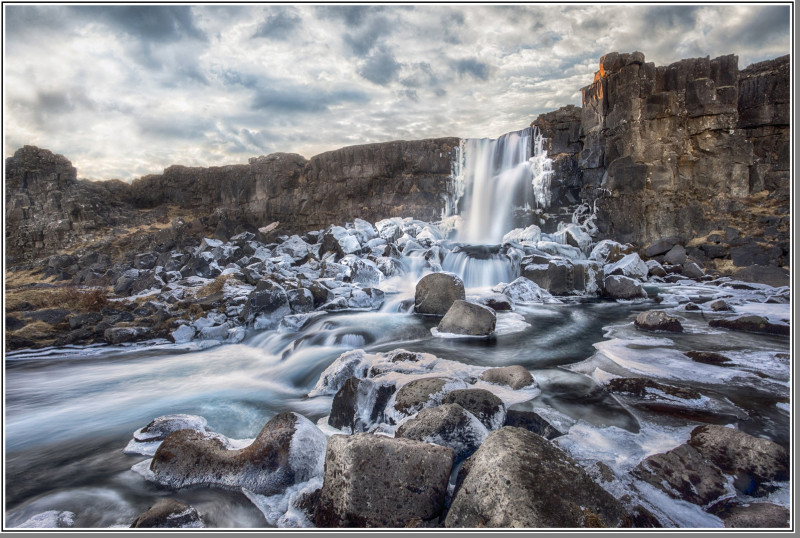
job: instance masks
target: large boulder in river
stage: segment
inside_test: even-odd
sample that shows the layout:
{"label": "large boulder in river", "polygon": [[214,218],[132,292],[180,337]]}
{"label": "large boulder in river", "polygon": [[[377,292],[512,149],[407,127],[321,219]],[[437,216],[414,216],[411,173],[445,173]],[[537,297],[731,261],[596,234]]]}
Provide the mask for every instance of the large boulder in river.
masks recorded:
{"label": "large boulder in river", "polygon": [[166,498],[160,500],[137,518],[130,527],[133,528],[202,528],[204,525],[196,509],[186,503],[173,499]]}
{"label": "large boulder in river", "polygon": [[447,383],[447,380],[440,378],[422,378],[410,382],[404,385],[397,393],[394,406],[397,411],[406,414],[411,414],[424,407],[428,406],[441,392]]}
{"label": "large boulder in river", "polygon": [[650,310],[637,315],[634,325],[641,330],[654,331],[682,332],[683,328],[680,322],[677,318],[670,316],[665,312],[660,310]]}
{"label": "large boulder in river", "polygon": [[500,428],[505,423],[506,413],[505,405],[502,400],[488,390],[482,389],[459,389],[446,393],[442,400],[442,404],[449,404],[453,403],[457,404],[478,418],[486,428],[492,430]]}
{"label": "large boulder in river", "polygon": [[709,321],[709,326],[714,327],[724,328],[729,330],[768,334],[784,335],[788,336],[790,333],[790,326],[788,325],[770,322],[767,318],[755,315],[747,315],[732,319],[718,319]]}
{"label": "large boulder in river", "polygon": [[768,482],[789,480],[789,453],[785,448],[772,441],[755,437],[736,429],[714,425],[704,425],[693,429],[688,444],[694,448],[705,458],[719,467],[722,471],[735,477],[734,485],[745,494],[758,495],[763,484]]}
{"label": "large boulder in river", "polygon": [[150,466],[154,479],[161,484],[174,489],[192,486],[215,486],[231,488],[244,488],[252,492],[264,495],[272,495],[282,492],[290,485],[307,480],[321,472],[327,437],[311,421],[294,413],[284,411],[270,420],[251,444],[239,450],[230,450],[225,440],[220,436],[188,429],[176,431],[166,438],[156,452]]}
{"label": "large boulder in river", "polygon": [[536,528],[617,527],[629,525],[629,517],[619,502],[592,480],[579,464],[560,449],[540,436],[521,428],[505,427],[490,434],[475,454],[466,461],[459,475],[459,483],[445,522],[446,527]]}
{"label": "large boulder in river", "polygon": [[239,317],[241,321],[247,323],[253,320],[257,316],[265,316],[277,320],[291,312],[288,296],[284,288],[278,284],[270,280],[265,279],[258,282],[254,290],[250,293]]}
{"label": "large boulder in river", "polygon": [[317,527],[404,527],[414,520],[429,521],[439,517],[444,505],[453,459],[453,449],[413,440],[366,434],[361,433],[349,436],[335,435],[329,438],[326,452],[324,481],[317,505],[314,520]]}
{"label": "large boulder in river", "polygon": [[407,438],[452,448],[456,460],[462,460],[474,453],[489,434],[488,430],[474,415],[456,403],[452,403],[423,409],[413,418],[402,424],[396,431],[396,437]]}
{"label": "large boulder in river", "polygon": [[456,274],[445,272],[437,272],[425,276],[416,284],[414,309],[416,313],[444,316],[456,300],[465,300],[465,291],[463,282]]}
{"label": "large boulder in river", "polygon": [[461,300],[456,300],[442,319],[437,328],[440,333],[445,333],[472,336],[488,336],[493,332],[496,326],[496,315],[493,309],[482,305]]}
{"label": "large boulder in river", "polygon": [[338,429],[347,430],[354,433],[366,431],[370,425],[383,421],[385,408],[390,398],[397,388],[392,384],[380,384],[368,379],[360,379],[356,377],[350,377],[334,396],[330,414],[328,424]]}
{"label": "large boulder in river", "polygon": [[534,378],[527,369],[519,365],[511,365],[513,366],[500,367],[487,369],[481,374],[480,378],[485,381],[508,386],[515,390],[520,389],[535,383]]}
{"label": "large boulder in river", "polygon": [[603,282],[604,292],[606,296],[616,299],[629,300],[636,299],[647,298],[647,294],[642,287],[640,283],[633,279],[625,276],[617,275],[606,276]]}

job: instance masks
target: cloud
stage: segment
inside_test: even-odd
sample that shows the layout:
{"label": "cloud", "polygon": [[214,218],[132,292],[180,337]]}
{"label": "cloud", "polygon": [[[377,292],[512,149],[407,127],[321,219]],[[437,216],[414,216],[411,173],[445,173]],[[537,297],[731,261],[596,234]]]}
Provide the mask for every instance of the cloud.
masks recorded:
{"label": "cloud", "polygon": [[295,9],[284,7],[275,7],[258,26],[253,36],[255,38],[267,38],[281,40],[289,40],[298,30],[302,24],[302,20],[298,15]]}
{"label": "cloud", "polygon": [[267,111],[281,113],[318,113],[328,111],[330,107],[344,103],[365,103],[369,101],[368,95],[358,90],[342,89],[330,91],[304,86],[306,87],[288,87],[284,88],[266,87],[258,90],[251,104],[252,109],[259,111]]}
{"label": "cloud", "polygon": [[191,6],[150,5],[114,5],[96,6],[84,5],[70,7],[73,11],[89,19],[93,19],[105,22],[112,28],[125,33],[133,38],[157,43],[176,42],[186,38],[202,41],[208,40],[206,34],[196,26]]}
{"label": "cloud", "polygon": [[358,70],[360,75],[371,82],[381,85],[387,85],[396,78],[401,66],[396,60],[392,52],[385,48],[382,48],[372,53],[366,60],[362,62]]}
{"label": "cloud", "polygon": [[470,75],[478,79],[487,80],[489,76],[489,65],[474,58],[466,58],[452,62],[459,75],[463,76],[466,75]]}

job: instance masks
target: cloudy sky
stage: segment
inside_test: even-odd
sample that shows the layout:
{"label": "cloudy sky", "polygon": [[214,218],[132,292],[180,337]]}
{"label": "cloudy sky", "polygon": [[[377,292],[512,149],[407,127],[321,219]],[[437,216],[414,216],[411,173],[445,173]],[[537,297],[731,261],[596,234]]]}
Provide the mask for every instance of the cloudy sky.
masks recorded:
{"label": "cloudy sky", "polygon": [[4,5],[4,124],[6,157],[26,143],[67,155],[82,177],[93,179],[128,179],[160,171],[170,164],[204,166],[245,163],[249,157],[281,151],[312,155],[352,144],[446,136],[492,137],[527,126],[537,115],[567,104],[580,105],[580,88],[591,82],[599,57],[608,52],[644,51],[647,60],[662,65],[684,58],[738,54],[740,67],[790,52],[790,14],[788,5],[468,5],[163,5]]}

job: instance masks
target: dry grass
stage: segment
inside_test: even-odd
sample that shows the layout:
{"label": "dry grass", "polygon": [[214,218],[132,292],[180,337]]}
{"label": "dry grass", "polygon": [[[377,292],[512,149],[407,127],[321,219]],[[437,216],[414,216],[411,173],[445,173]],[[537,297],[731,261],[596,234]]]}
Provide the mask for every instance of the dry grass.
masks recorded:
{"label": "dry grass", "polygon": [[42,321],[34,321],[15,331],[12,334],[18,337],[30,340],[39,341],[49,339],[53,339],[60,333],[51,325]]}
{"label": "dry grass", "polygon": [[108,295],[109,291],[103,288],[79,288],[75,286],[64,286],[62,287],[31,287],[11,289],[7,289],[5,297],[6,311],[35,310],[46,308],[59,308],[68,309],[76,313],[85,312],[97,312],[109,305]]}

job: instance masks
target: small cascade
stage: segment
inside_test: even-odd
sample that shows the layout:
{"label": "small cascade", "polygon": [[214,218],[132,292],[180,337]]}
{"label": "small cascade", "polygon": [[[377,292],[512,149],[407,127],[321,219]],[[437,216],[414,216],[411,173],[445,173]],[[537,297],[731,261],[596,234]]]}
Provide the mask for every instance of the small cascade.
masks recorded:
{"label": "small cascade", "polygon": [[547,152],[544,148],[544,143],[546,140],[539,129],[534,127],[533,136],[533,157],[530,158],[532,179],[532,184],[534,196],[538,207],[542,209],[546,209],[550,206],[552,195],[551,184],[552,176],[554,172],[552,168],[552,160],[548,157]]}
{"label": "small cascade", "polygon": [[443,270],[460,275],[466,287],[489,287],[501,282],[510,282],[518,276],[519,268],[509,256],[501,251],[501,245],[462,245],[447,254],[442,264]]}

